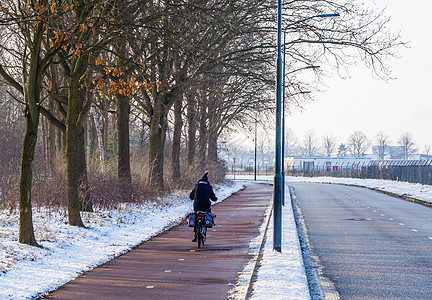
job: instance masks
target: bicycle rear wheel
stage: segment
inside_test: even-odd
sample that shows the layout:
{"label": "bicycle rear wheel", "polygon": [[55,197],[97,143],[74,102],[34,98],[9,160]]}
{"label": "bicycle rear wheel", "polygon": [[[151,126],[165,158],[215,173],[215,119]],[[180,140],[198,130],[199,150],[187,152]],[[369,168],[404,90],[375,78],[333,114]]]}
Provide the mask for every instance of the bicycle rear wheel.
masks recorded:
{"label": "bicycle rear wheel", "polygon": [[201,232],[202,238],[202,245],[205,245],[206,240],[206,236],[207,228],[205,227],[203,227]]}
{"label": "bicycle rear wheel", "polygon": [[197,225],[197,232],[196,230],[197,238],[198,248],[201,248],[201,245],[204,245],[202,233],[202,225],[203,224],[199,223]]}

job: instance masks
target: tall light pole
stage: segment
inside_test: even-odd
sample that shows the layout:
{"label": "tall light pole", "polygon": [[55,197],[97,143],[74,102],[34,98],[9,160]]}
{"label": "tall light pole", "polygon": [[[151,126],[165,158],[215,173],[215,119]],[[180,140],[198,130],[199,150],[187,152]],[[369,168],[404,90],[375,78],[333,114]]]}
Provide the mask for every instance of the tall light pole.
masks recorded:
{"label": "tall light pole", "polygon": [[277,20],[278,24],[277,47],[277,58],[276,67],[277,71],[276,80],[276,126],[275,139],[276,143],[275,156],[275,169],[273,199],[273,220],[274,224],[273,241],[273,249],[281,253],[281,244],[282,238],[281,231],[282,219],[281,190],[282,177],[281,172],[281,107],[282,69],[281,46],[281,32],[282,4],[282,0],[278,0],[278,15]]}
{"label": "tall light pole", "polygon": [[257,177],[257,121],[255,118],[255,136],[254,140],[255,144],[254,155],[254,181],[256,181]]}
{"label": "tall light pole", "polygon": [[[281,232],[282,218],[282,185],[281,162],[281,117],[282,95],[282,69],[281,46],[282,20],[282,0],[278,0],[277,26],[278,30],[277,41],[276,82],[276,127],[275,138],[276,142],[275,157],[275,172],[274,181],[273,204],[274,233],[273,234],[273,249],[281,253],[281,248],[282,236]],[[287,25],[284,31],[285,32],[288,27],[316,17],[331,17],[340,15],[338,14],[322,14],[303,19]],[[284,42],[284,53],[285,51],[285,40]]]}

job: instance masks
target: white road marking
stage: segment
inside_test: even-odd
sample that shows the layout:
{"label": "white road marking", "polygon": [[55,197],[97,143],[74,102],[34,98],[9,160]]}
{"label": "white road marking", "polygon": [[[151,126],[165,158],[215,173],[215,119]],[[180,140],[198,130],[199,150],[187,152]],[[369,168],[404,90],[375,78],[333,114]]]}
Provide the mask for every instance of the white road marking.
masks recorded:
{"label": "white road marking", "polygon": [[169,270],[166,270],[163,272],[167,273],[171,273],[173,271]]}
{"label": "white road marking", "polygon": [[146,286],[147,289],[151,289],[155,287],[153,286]]}
{"label": "white road marking", "polygon": [[180,261],[184,261],[184,259],[180,258],[182,259],[177,259]]}

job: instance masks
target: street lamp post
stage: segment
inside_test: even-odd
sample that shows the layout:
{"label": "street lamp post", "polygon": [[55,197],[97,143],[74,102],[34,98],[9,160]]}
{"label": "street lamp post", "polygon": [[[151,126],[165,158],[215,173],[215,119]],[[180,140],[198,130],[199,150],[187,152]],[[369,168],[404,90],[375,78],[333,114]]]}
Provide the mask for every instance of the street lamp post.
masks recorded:
{"label": "street lamp post", "polygon": [[254,155],[254,181],[256,181],[257,177],[257,120],[255,120],[255,136],[254,140],[255,144]]}
{"label": "street lamp post", "polygon": [[274,224],[273,239],[273,249],[281,253],[281,245],[282,237],[281,233],[282,217],[281,194],[281,185],[282,181],[281,170],[281,95],[282,69],[281,46],[281,29],[282,7],[282,0],[278,0],[278,15],[277,19],[278,23],[277,48],[277,56],[276,69],[277,73],[276,78],[276,127],[275,138],[276,142],[275,157],[275,169],[273,197],[273,220]]}
{"label": "street lamp post", "polygon": [[[282,20],[282,0],[278,0],[277,26],[278,30],[277,41],[276,82],[276,127],[275,138],[276,142],[275,157],[275,172],[274,181],[273,204],[274,205],[273,212],[274,225],[273,240],[273,249],[281,253],[281,248],[282,236],[281,232],[282,218],[282,185],[281,162],[281,126],[282,86],[282,69],[281,46]],[[284,31],[285,32],[288,27],[316,17],[328,17],[337,16],[340,14],[322,14],[303,19],[287,25]],[[284,51],[285,49],[285,40],[284,42]]]}

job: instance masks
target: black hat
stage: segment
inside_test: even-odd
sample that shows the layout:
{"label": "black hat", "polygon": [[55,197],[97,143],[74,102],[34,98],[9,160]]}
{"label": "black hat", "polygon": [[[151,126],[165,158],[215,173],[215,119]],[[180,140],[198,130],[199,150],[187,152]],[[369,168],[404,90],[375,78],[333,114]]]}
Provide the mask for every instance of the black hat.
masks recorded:
{"label": "black hat", "polygon": [[204,181],[208,183],[209,183],[208,175],[208,171],[206,171],[201,178],[200,181]]}

